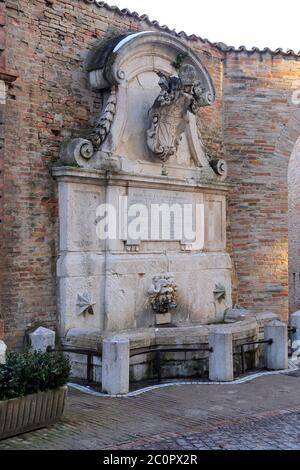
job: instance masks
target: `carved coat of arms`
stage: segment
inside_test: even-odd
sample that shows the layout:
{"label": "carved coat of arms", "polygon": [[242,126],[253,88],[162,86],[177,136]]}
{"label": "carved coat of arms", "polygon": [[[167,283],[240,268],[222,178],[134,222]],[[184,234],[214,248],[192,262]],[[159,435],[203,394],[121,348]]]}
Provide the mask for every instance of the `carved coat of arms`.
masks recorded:
{"label": "carved coat of arms", "polygon": [[147,142],[149,149],[164,162],[176,153],[183,133],[186,127],[188,120],[188,111],[195,114],[199,107],[211,104],[212,98],[210,93],[204,91],[200,81],[197,80],[196,71],[192,65],[184,65],[181,69],[179,75],[168,76],[161,72],[158,72],[159,80],[160,92],[149,112],[151,126],[147,133]]}

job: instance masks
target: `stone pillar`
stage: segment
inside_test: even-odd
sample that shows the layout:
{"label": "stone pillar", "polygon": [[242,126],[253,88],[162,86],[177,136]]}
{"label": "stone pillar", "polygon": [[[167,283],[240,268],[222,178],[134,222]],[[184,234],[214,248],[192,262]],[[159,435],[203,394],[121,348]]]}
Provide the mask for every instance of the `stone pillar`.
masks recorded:
{"label": "stone pillar", "polygon": [[213,348],[213,352],[210,352],[209,361],[209,379],[212,381],[225,382],[229,382],[234,380],[233,368],[233,352],[232,339],[233,341],[232,333],[224,329],[216,329],[211,331],[209,335],[209,347]]}
{"label": "stone pillar", "polygon": [[46,352],[48,347],[52,348],[53,350],[55,347],[55,332],[51,330],[47,329],[43,327],[40,327],[32,333],[30,334],[31,346],[31,351],[40,352]]}
{"label": "stone pillar", "polygon": [[129,393],[129,360],[130,344],[128,339],[121,337],[114,336],[106,339],[103,342],[102,367],[102,391],[110,395],[123,395]]}
{"label": "stone pillar", "polygon": [[300,311],[298,311],[291,315],[291,327],[295,328],[297,332],[293,333],[293,341],[299,341],[300,339]]}
{"label": "stone pillar", "polygon": [[6,362],[6,355],[7,347],[5,343],[1,340],[0,343],[0,364],[5,364]]}
{"label": "stone pillar", "polygon": [[274,320],[266,325],[264,329],[264,340],[273,340],[273,344],[265,346],[265,365],[267,369],[272,370],[283,370],[288,368],[288,330],[286,324],[278,320]]}

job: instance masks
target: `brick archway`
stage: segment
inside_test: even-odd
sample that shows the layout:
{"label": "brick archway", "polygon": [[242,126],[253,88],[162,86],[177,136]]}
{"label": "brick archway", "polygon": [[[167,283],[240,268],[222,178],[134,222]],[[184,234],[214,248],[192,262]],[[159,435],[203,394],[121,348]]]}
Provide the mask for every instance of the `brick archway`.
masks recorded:
{"label": "brick archway", "polygon": [[289,120],[286,124],[282,126],[282,130],[278,138],[276,143],[274,152],[274,156],[278,156],[282,158],[286,158],[288,169],[289,160],[294,148],[295,144],[296,144],[300,134],[300,104],[296,109],[292,109]]}
{"label": "brick archway", "polygon": [[289,244],[288,248],[289,250],[289,311],[292,313],[300,309],[300,227],[300,136],[294,146],[290,159],[288,170],[288,184],[289,206]]}
{"label": "brick archway", "polygon": [[288,218],[288,280],[289,302],[289,313],[292,313],[300,308],[300,244],[299,240],[300,228],[300,105],[297,108],[292,110],[290,117],[286,125],[282,126],[282,131],[277,141],[274,153],[274,156],[279,158],[286,163]]}
{"label": "brick archway", "polygon": [[[231,102],[225,129],[225,147],[231,180],[235,188],[229,200],[229,214],[232,257],[236,274],[236,295],[234,299],[241,305],[253,311],[272,311],[287,320],[289,312],[288,249],[288,168],[291,154],[300,134],[300,107],[291,105],[290,93],[286,92],[280,112],[271,111],[267,122],[262,114],[254,120],[246,120],[250,111],[241,112],[241,102],[245,101],[245,108],[250,105],[252,97],[247,95],[241,95],[238,109],[240,114],[234,114],[237,108]],[[235,124],[234,134],[230,131]]]}

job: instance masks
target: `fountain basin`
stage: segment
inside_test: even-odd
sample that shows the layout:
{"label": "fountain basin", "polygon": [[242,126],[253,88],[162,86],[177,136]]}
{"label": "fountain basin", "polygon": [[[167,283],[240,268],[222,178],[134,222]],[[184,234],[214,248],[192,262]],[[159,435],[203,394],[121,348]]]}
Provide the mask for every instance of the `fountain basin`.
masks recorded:
{"label": "fountain basin", "polygon": [[[241,372],[241,362],[240,345],[263,339],[264,324],[278,318],[277,314],[269,313],[262,313],[258,314],[251,314],[243,320],[228,324],[195,325],[178,325],[173,328],[153,328],[118,331],[118,335],[130,340],[130,382],[136,382],[155,379],[158,373],[158,362],[157,350],[166,349],[173,351],[160,352],[160,366],[161,378],[165,379],[184,378],[207,378],[208,374],[209,352],[208,340],[210,331],[221,328],[232,333],[233,341],[234,373],[238,376]],[[100,331],[90,330],[72,329],[68,333],[63,344],[69,348],[76,348],[91,349],[101,351],[103,339],[117,334],[113,332],[98,333]],[[250,370],[263,367],[263,346],[252,345],[245,347],[246,370]],[[82,379],[86,378],[86,357],[75,353],[71,353],[72,373],[73,378]],[[100,357],[94,358],[93,378],[95,382],[101,383],[102,369],[102,361]]]}

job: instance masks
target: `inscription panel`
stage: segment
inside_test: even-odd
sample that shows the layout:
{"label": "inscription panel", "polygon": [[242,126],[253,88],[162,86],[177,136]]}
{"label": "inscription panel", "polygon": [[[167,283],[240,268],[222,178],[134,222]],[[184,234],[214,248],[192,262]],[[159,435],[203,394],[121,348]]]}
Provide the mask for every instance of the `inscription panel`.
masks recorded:
{"label": "inscription panel", "polygon": [[[125,211],[128,215],[127,221],[128,225],[125,240],[130,244],[138,244],[142,241],[159,242],[179,242],[183,248],[189,246],[190,249],[201,249],[203,244],[204,234],[204,218],[203,195],[189,192],[170,191],[159,189],[130,188],[128,192],[127,207]],[[132,238],[130,228],[133,223],[134,228],[139,225],[140,234],[138,240]]]}
{"label": "inscription panel", "polygon": [[212,196],[206,195],[205,198],[205,249],[209,251],[222,251],[226,249],[226,209],[225,198],[222,196]]}
{"label": "inscription panel", "polygon": [[69,200],[70,208],[68,222],[69,232],[68,230],[69,246],[70,250],[81,251],[100,251],[104,250],[105,242],[97,237],[96,228],[96,215],[97,207],[105,202],[103,189],[99,188],[94,188],[92,191],[89,186],[85,185],[81,187],[77,187],[71,192]]}

